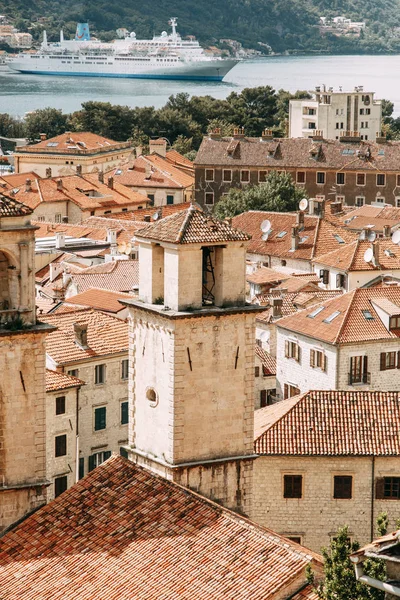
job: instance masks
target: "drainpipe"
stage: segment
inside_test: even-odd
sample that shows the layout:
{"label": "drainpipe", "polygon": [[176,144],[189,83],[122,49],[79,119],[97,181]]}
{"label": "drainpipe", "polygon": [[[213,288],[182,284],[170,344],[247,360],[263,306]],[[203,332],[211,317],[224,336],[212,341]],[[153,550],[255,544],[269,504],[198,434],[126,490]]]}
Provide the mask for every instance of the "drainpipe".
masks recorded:
{"label": "drainpipe", "polygon": [[388,582],[383,582],[368,576],[364,574],[362,563],[358,557],[350,557],[350,559],[354,564],[355,572],[357,581],[364,583],[369,586],[391,594],[396,597],[400,597],[400,587],[394,585]]}
{"label": "drainpipe", "polygon": [[374,495],[375,497],[374,490],[375,468],[375,456],[372,456],[371,471],[371,480],[372,478],[371,485],[371,513],[370,534],[370,538],[371,542],[373,541],[374,537]]}
{"label": "drainpipe", "polygon": [[75,482],[76,484],[79,480],[79,398],[80,386],[76,388],[76,457]]}

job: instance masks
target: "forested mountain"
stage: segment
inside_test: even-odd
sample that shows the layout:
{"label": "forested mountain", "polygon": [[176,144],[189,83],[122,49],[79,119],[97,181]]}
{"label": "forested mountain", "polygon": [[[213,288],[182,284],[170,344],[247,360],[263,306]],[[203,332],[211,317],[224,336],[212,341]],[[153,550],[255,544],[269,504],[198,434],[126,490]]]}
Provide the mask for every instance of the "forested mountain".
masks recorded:
{"label": "forested mountain", "polygon": [[[166,29],[169,17],[178,16],[178,29],[182,35],[194,34],[204,44],[213,44],[221,38],[229,38],[241,41],[245,47],[262,49],[258,42],[270,45],[273,51],[370,52],[400,51],[400,39],[395,29],[399,24],[400,0],[366,0],[362,3],[355,0],[219,0],[152,0],[148,3],[135,0],[21,0],[0,0],[0,13],[13,17],[17,26],[22,30],[41,17],[49,17],[49,22],[45,24],[51,38],[56,36],[59,27],[63,26],[67,34],[74,32],[77,21],[88,21],[101,37],[109,39],[115,35],[115,28],[122,27],[136,31],[138,37],[147,37]],[[341,14],[356,21],[366,21],[368,30],[359,37],[337,37],[331,34],[321,35],[317,26],[320,16],[332,17]],[[43,27],[34,25],[33,33],[38,37]]]}

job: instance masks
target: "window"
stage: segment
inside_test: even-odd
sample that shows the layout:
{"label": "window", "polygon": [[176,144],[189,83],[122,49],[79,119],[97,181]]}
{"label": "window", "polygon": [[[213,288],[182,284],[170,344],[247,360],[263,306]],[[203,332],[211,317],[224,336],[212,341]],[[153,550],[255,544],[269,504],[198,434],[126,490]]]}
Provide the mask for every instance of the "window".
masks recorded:
{"label": "window", "polygon": [[399,173],[396,177],[396,185],[399,186],[400,186],[400,177]]}
{"label": "window", "polygon": [[360,115],[364,115],[366,113],[364,111],[366,110],[363,108],[361,108],[360,111]]}
{"label": "window", "polygon": [[400,477],[383,477],[383,497],[389,499],[400,499]]}
{"label": "window", "polygon": [[359,196],[358,195],[355,199],[355,205],[359,207],[364,205],[365,201],[365,197]]}
{"label": "window", "polygon": [[45,216],[38,216],[37,219],[39,222],[44,222],[45,220]]}
{"label": "window", "polygon": [[261,183],[266,182],[267,178],[268,171],[262,170],[263,171],[259,171],[259,179],[258,177],[259,183]]}
{"label": "window", "polygon": [[368,128],[369,126],[369,122],[367,121],[365,121],[364,126],[364,128]]}
{"label": "window", "polygon": [[334,476],[334,493],[333,495],[335,499],[352,499],[352,476],[345,476],[341,475],[339,476]]}
{"label": "window", "polygon": [[301,171],[298,171],[296,175],[296,182],[299,184],[304,184],[305,182],[306,176],[305,172]]}
{"label": "window", "polygon": [[123,425],[128,424],[129,420],[129,405],[128,401],[125,401],[121,402],[121,425]]}
{"label": "window", "polygon": [[325,319],[322,321],[325,323],[330,324],[335,318],[341,314],[340,311],[335,311]]}
{"label": "window", "polygon": [[56,415],[64,414],[65,412],[65,396],[60,396],[62,397],[56,397]]}
{"label": "window", "polygon": [[368,356],[354,356],[350,358],[349,385],[360,383],[369,383],[368,362]]}
{"label": "window", "polygon": [[323,284],[329,284],[329,270],[325,269],[321,269],[319,275],[320,279],[321,279]]}
{"label": "window", "polygon": [[67,438],[66,434],[64,434],[55,437],[55,457],[59,457],[64,456],[67,454]]}
{"label": "window", "polygon": [[128,379],[129,373],[129,360],[127,359],[123,359],[121,362],[121,379]]}
{"label": "window", "polygon": [[310,352],[310,366],[313,368],[319,368],[324,371],[328,370],[327,369],[327,358],[324,352],[320,350],[313,350],[313,348]]}
{"label": "window", "polygon": [[205,195],[205,204],[208,205],[213,205],[214,203],[214,193],[212,192],[206,192]]}
{"label": "window", "polygon": [[205,180],[208,181],[213,182],[214,180],[214,169],[206,169],[205,172]]}
{"label": "window", "polygon": [[260,407],[264,407],[273,404],[276,399],[276,389],[272,389],[268,390],[261,390],[260,393]]}
{"label": "window", "polygon": [[167,205],[173,205],[174,203],[174,196],[172,195],[167,195],[166,197],[166,201]]}
{"label": "window", "polygon": [[390,323],[389,328],[390,330],[395,329],[400,329],[400,315],[397,315],[390,317]]}
{"label": "window", "polygon": [[61,476],[63,477],[59,477],[55,478],[54,483],[54,496],[57,497],[65,491],[67,490],[68,484],[68,480],[67,476]]}
{"label": "window", "polygon": [[285,343],[285,357],[288,358],[292,358],[298,362],[300,362],[300,347],[298,343],[293,341],[286,340]]}
{"label": "window", "polygon": [[94,429],[95,431],[104,430],[106,427],[106,407],[98,407],[100,408],[95,408],[94,413]]}
{"label": "window", "polygon": [[154,194],[147,194],[147,196],[150,201],[150,206],[154,206],[155,196]]}
{"label": "window", "polygon": [[345,288],[346,280],[345,274],[337,274],[336,277],[336,288],[338,289]]}
{"label": "window", "polygon": [[79,460],[79,479],[82,479],[84,476],[85,475],[84,470],[84,457],[80,457]]}
{"label": "window", "polygon": [[365,113],[366,115],[370,115],[371,113],[371,109],[367,108],[366,110],[365,108]]}
{"label": "window", "polygon": [[291,541],[301,545],[302,541],[302,540],[301,536],[295,536],[289,535],[291,536],[285,536],[287,539]]}
{"label": "window", "polygon": [[302,475],[284,475],[284,495],[283,493],[284,498],[302,498]]}
{"label": "window", "polygon": [[111,451],[102,451],[104,452],[99,452],[89,456],[89,461],[88,459],[89,465],[88,470],[89,472],[101,464],[106,460],[111,457]]}
{"label": "window", "polygon": [[241,182],[246,183],[250,181],[250,171],[248,170],[242,170],[241,173]]}
{"label": "window", "polygon": [[230,170],[223,170],[223,181],[226,182],[231,182],[232,180],[232,171]]}
{"label": "window", "polygon": [[308,125],[308,129],[316,129],[316,123],[312,122],[309,122]]}
{"label": "window", "polygon": [[377,174],[376,177],[376,185],[379,186],[385,186],[385,174]]}
{"label": "window", "polygon": [[361,122],[360,127],[360,128],[364,128],[364,122]]}
{"label": "window", "polygon": [[336,122],[335,127],[336,125],[336,129],[339,129],[339,122]]}
{"label": "window", "polygon": [[345,174],[342,172],[340,172],[336,174],[336,183],[339,185],[344,185],[345,183]]}
{"label": "window", "polygon": [[357,173],[356,176],[356,182],[357,186],[364,186],[365,184],[366,178],[365,173]]}
{"label": "window", "polygon": [[375,202],[379,204],[384,204],[385,202],[385,198],[380,196],[378,196],[375,198]]}
{"label": "window", "polygon": [[60,213],[56,213],[55,216],[55,222],[57,223],[61,223],[62,221],[62,215]]}
{"label": "window", "polygon": [[384,352],[380,354],[380,369],[381,371],[393,369],[398,368],[400,368],[400,364],[398,364],[397,358],[397,354],[399,354],[395,351],[390,351],[392,352]]}
{"label": "window", "polygon": [[120,447],[120,456],[121,456],[127,459],[129,458],[128,452],[124,447]]}
{"label": "window", "polygon": [[284,384],[284,399],[287,399],[300,394],[300,390],[297,386],[289,384]]}
{"label": "window", "polygon": [[363,315],[366,320],[374,320],[374,316],[372,314],[369,310],[363,310],[361,311]]}
{"label": "window", "polygon": [[316,183],[319,184],[325,184],[325,173],[323,172],[317,172],[316,175]]}
{"label": "window", "polygon": [[255,377],[259,377],[260,375],[260,368],[261,367],[257,366],[255,368]]}
{"label": "window", "polygon": [[318,308],[313,310],[310,314],[307,315],[308,318],[315,318],[318,314],[323,311],[325,307],[321,306],[323,307],[318,307]]}
{"label": "window", "polygon": [[71,376],[78,377],[79,373],[79,370],[77,369],[71,369],[73,370],[69,370],[68,369],[67,374]]}
{"label": "window", "polygon": [[96,365],[95,368],[95,384],[104,384],[105,382],[105,364],[100,364],[102,365]]}
{"label": "window", "polygon": [[400,197],[396,197],[395,199],[396,203],[396,207],[399,208],[400,208]]}

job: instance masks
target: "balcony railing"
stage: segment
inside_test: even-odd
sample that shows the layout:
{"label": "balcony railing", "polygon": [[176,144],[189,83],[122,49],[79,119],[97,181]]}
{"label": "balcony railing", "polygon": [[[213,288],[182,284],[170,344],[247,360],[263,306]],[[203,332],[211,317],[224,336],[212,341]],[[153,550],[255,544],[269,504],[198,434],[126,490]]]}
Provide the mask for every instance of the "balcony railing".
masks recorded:
{"label": "balcony railing", "polygon": [[348,385],[369,385],[371,381],[371,376],[370,372],[365,372],[361,373],[349,373],[348,376]]}

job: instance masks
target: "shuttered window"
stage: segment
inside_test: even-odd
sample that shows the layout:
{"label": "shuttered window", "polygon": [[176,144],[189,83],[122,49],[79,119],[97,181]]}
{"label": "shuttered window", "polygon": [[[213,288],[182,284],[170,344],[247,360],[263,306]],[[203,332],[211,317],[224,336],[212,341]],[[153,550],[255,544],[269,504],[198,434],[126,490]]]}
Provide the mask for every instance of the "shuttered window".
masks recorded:
{"label": "shuttered window", "polygon": [[397,352],[393,351],[393,352],[380,353],[380,370],[382,371],[396,368],[397,356]]}
{"label": "shuttered window", "polygon": [[60,435],[55,437],[55,457],[59,457],[64,456],[67,454],[67,436],[65,433],[64,435]]}
{"label": "shuttered window", "polygon": [[260,393],[260,407],[265,407],[267,404],[267,391],[265,390],[261,390]]}
{"label": "shuttered window", "polygon": [[55,478],[54,483],[54,496],[57,497],[65,491],[67,490],[68,485],[68,481],[67,476],[63,476],[61,477]]}
{"label": "shuttered window", "polygon": [[391,499],[400,500],[400,477],[384,477],[382,478],[377,478],[375,484],[375,494],[377,499]]}
{"label": "shuttered window", "polygon": [[125,402],[121,402],[121,425],[128,424],[129,420],[129,405],[128,401],[123,401]]}
{"label": "shuttered window", "polygon": [[88,467],[89,472],[101,464],[106,460],[111,457],[111,451],[106,451],[102,452],[96,453],[90,456],[89,457],[88,463],[89,469]]}
{"label": "shuttered window", "polygon": [[95,431],[102,430],[106,428],[106,407],[100,407],[95,409],[94,414],[94,421],[95,419],[94,427]]}
{"label": "shuttered window", "polygon": [[312,350],[314,349],[310,350],[310,366],[313,368],[319,368],[324,371],[328,370],[327,369],[327,358],[324,352],[319,350]]}
{"label": "shuttered window", "polygon": [[64,414],[65,412],[65,396],[60,396],[62,397],[56,397],[56,415]]}
{"label": "shuttered window", "polygon": [[284,498],[302,498],[302,475],[284,475]]}
{"label": "shuttered window", "polygon": [[352,476],[334,476],[334,499],[352,499]]}
{"label": "shuttered window", "polygon": [[285,357],[294,359],[298,362],[300,362],[300,358],[301,354],[300,347],[298,343],[287,340],[285,342]]}

